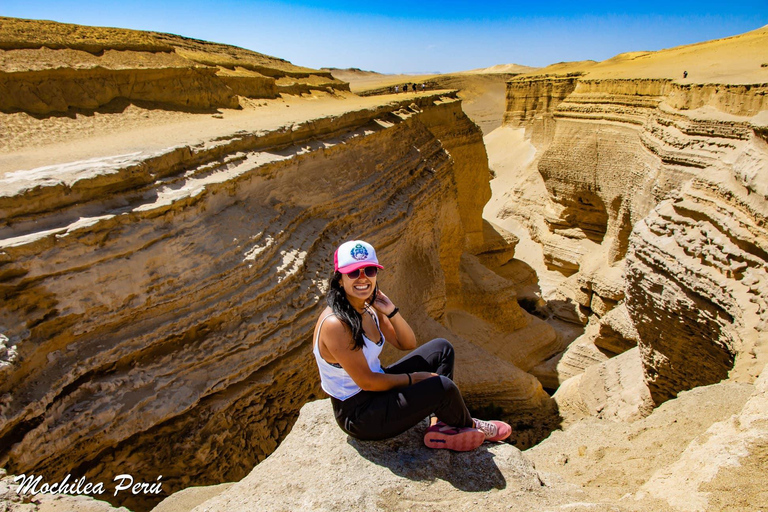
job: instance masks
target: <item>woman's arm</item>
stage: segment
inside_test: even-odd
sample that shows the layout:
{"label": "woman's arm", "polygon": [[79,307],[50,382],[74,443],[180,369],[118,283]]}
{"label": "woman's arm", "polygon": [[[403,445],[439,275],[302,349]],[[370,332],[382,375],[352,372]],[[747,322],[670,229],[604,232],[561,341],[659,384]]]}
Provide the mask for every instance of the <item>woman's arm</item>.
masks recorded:
{"label": "woman's arm", "polygon": [[380,328],[386,340],[396,347],[401,350],[411,350],[415,349],[417,345],[415,335],[412,329],[399,312],[393,315],[391,319],[387,316],[395,310],[395,306],[392,302],[384,293],[379,290],[377,296],[372,304],[379,320]]}
{"label": "woman's arm", "polygon": [[352,350],[352,336],[350,331],[338,318],[332,317],[325,322],[320,341],[328,350],[332,356],[343,368],[360,388],[367,391],[382,391],[405,386],[436,375],[428,372],[418,372],[410,374],[410,379],[408,374],[392,374],[376,373],[371,371],[361,350]]}

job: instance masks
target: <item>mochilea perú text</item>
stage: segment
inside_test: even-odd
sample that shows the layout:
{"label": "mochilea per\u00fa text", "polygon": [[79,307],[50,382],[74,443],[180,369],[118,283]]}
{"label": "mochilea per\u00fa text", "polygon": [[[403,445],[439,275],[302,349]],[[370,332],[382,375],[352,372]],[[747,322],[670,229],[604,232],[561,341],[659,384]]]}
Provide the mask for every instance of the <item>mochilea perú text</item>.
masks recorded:
{"label": "mochilea per\u00fa text", "polygon": [[[21,474],[13,478],[15,483],[21,482],[17,490],[17,494],[57,494],[80,495],[100,495],[106,493],[106,488],[103,482],[88,482],[84,476],[74,480],[69,473],[62,481],[52,483],[44,482],[42,476]],[[142,494],[160,494],[162,490],[162,475],[158,476],[155,482],[134,482],[134,478],[127,474],[121,474],[114,477],[114,497],[123,492],[129,492],[135,495]]]}

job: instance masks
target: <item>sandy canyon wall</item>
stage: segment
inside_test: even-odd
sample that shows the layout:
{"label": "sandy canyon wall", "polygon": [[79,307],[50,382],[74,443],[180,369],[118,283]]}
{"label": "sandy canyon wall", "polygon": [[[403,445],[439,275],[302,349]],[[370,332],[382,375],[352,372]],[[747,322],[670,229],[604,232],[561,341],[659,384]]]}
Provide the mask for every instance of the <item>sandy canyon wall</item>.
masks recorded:
{"label": "sandy canyon wall", "polygon": [[[587,415],[636,417],[687,389],[732,377],[752,382],[768,360],[768,295],[766,285],[768,274],[768,141],[767,136],[768,84],[682,84],[669,79],[606,79],[575,72],[514,78],[509,83],[505,125],[523,129],[536,154],[516,177],[508,198],[496,215],[500,221],[511,217],[522,223],[542,247],[547,266],[564,276],[549,305],[555,316],[587,325],[585,334],[548,367],[561,383],[595,364],[603,364],[584,377],[581,397],[577,380],[560,391],[559,404]],[[621,396],[627,385],[638,401],[628,405]],[[624,412],[608,411],[612,399],[623,403]],[[608,364],[607,359],[636,347],[620,359]],[[584,402],[594,398],[597,387],[602,398],[593,403]]]}
{"label": "sandy canyon wall", "polygon": [[[462,354],[457,377],[471,407],[495,406],[534,428],[521,432],[520,445],[531,445],[554,425],[554,405],[535,378],[451,332],[444,319],[451,311],[522,329],[534,320],[517,306],[514,292],[496,283],[490,288],[480,258],[512,258],[512,245],[480,219],[482,207],[489,197],[489,174],[481,133],[452,98],[424,97],[290,126],[268,133],[240,132],[191,145],[6,173],[1,181],[0,271],[2,346],[0,390],[0,465],[14,475],[33,471],[51,481],[71,472],[93,480],[127,472],[147,482],[162,474],[166,493],[189,486],[237,480],[274,450],[307,400],[320,394],[311,354],[311,337],[337,242],[354,236],[368,239],[377,246],[386,267],[381,284],[407,315],[420,338],[449,336]],[[121,504],[140,511],[152,503],[130,498]],[[495,317],[487,311],[507,311],[506,316]]]}
{"label": "sandy canyon wall", "polygon": [[334,91],[349,91],[349,85],[333,78],[330,73],[296,66],[286,61],[236,47],[172,35],[110,28],[88,27],[37,20],[23,20],[0,17],[0,112],[27,112],[37,114],[65,113],[73,109],[95,110],[109,105],[118,100],[185,109],[237,108],[242,98],[276,98],[280,93],[299,94],[313,90]]}

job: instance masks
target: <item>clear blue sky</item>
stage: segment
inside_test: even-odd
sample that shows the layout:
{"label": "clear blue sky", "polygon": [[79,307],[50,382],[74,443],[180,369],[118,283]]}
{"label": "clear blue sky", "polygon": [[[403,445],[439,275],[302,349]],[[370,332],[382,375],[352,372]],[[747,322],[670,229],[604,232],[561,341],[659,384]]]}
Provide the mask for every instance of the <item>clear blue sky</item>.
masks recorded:
{"label": "clear blue sky", "polygon": [[739,34],[768,24],[768,0],[718,1],[643,1],[583,2],[552,0],[465,1],[401,0],[320,1],[184,0],[128,0],[121,2],[101,0],[0,0],[0,15],[91,25],[161,31],[239,46],[289,60],[295,64],[311,67],[354,67],[388,73],[411,72],[448,72],[508,63],[542,66],[561,61],[602,60],[627,51],[655,50]]}

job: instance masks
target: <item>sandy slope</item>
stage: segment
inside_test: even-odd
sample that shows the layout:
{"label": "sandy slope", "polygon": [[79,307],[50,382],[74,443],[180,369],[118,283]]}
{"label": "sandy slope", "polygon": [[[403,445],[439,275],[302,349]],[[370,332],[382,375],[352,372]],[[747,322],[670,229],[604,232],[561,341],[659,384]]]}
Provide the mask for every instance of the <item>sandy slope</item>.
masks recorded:
{"label": "sandy slope", "polygon": [[506,81],[516,74],[533,70],[534,68],[510,64],[452,74],[436,75],[387,75],[357,70],[332,70],[333,77],[348,82],[352,92],[363,94],[373,93],[393,92],[396,85],[402,90],[403,84],[425,84],[427,92],[437,89],[456,89],[461,100],[464,112],[480,127],[484,135],[501,126],[506,100]]}
{"label": "sandy slope", "polygon": [[223,134],[241,130],[250,131],[268,130],[309,119],[338,115],[345,112],[374,106],[396,99],[404,99],[403,95],[389,97],[385,96],[361,97],[349,94],[331,94],[315,92],[311,95],[295,96],[287,95],[283,98],[273,99],[244,100],[242,110],[220,109],[214,114],[207,114],[145,108],[134,105],[126,105],[112,111],[106,109],[90,114],[77,114],[39,118],[25,113],[2,114],[3,122],[0,128],[0,176],[10,171],[28,169],[65,162],[169,147],[179,144],[191,144]]}
{"label": "sandy slope", "polygon": [[[51,164],[143,150],[152,150],[184,143],[191,143],[223,133],[245,130],[250,131],[266,130],[307,119],[330,116],[357,109],[406,98],[405,94],[364,97],[346,93],[328,94],[315,91],[312,95],[294,96],[288,95],[275,99],[243,99],[243,110],[221,109],[213,113],[197,113],[143,107],[131,104],[119,103],[92,113],[78,113],[45,117],[35,116],[25,113],[1,114],[3,121],[0,125],[0,175],[10,171],[29,169]],[[465,112],[487,133],[501,125],[504,103],[504,81],[479,77],[468,81],[468,87],[462,91]],[[436,93],[433,89],[424,93],[408,93],[408,97]]]}
{"label": "sandy slope", "polygon": [[318,71],[295,65],[285,60],[234,46],[200,40],[169,34],[108,27],[98,27],[70,24],[44,20],[34,20],[0,17],[0,50],[38,49],[42,48],[79,50],[98,55],[106,50],[133,51],[142,51],[151,53],[177,51],[178,54],[185,54],[196,62],[217,65],[259,66],[295,73]]}
{"label": "sandy slope", "polygon": [[506,74],[529,73],[538,69],[539,68],[515,64],[498,64],[490,67],[473,69],[456,73],[454,74],[486,74],[501,73]]}
{"label": "sandy slope", "polygon": [[[528,73],[529,75],[558,74],[582,71],[587,79],[630,79],[634,78],[647,79],[669,78],[681,83],[716,83],[741,84],[768,83],[768,26],[741,35],[653,52],[638,51],[621,54],[601,62],[588,61],[559,63]],[[684,70],[688,72],[687,78],[683,77]]]}

